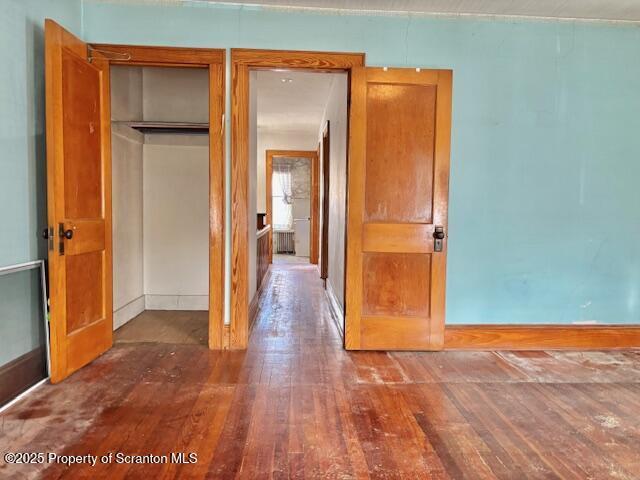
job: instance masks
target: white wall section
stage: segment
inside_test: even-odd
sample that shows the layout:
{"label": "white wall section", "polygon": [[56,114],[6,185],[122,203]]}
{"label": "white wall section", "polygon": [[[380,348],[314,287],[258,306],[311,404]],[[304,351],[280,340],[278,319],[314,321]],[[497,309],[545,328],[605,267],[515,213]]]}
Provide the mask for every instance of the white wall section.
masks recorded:
{"label": "white wall section", "polygon": [[111,72],[112,163],[112,227],[113,249],[113,307],[114,311],[113,324],[115,330],[144,310],[143,236],[143,194],[143,135],[120,122],[141,120],[143,110],[142,69],[137,67],[123,67],[113,66]]}
{"label": "white wall section", "polygon": [[143,149],[144,181],[144,282],[146,295],[188,296],[199,295],[208,295],[208,222],[209,214],[208,193],[209,189],[208,172],[208,136],[164,135],[147,135]]}
{"label": "white wall section", "polygon": [[257,122],[257,103],[258,91],[255,87],[258,72],[252,71],[250,75],[249,108],[249,156],[248,175],[249,179],[248,194],[248,219],[249,239],[248,246],[249,250],[248,261],[248,292],[247,299],[250,304],[257,289],[257,200],[256,196],[257,188],[257,171],[259,163],[257,156],[257,143],[258,139]]}
{"label": "white wall section", "polygon": [[114,124],[112,130],[112,173],[113,263],[113,306],[115,312],[144,294],[142,253],[143,249],[143,135],[136,131],[123,125]]}
{"label": "white wall section", "polygon": [[113,121],[137,121],[143,119],[143,68],[139,67],[131,67],[111,66],[110,71],[111,105],[111,117]]}
{"label": "white wall section", "polygon": [[146,309],[208,310],[209,170],[208,135],[142,134],[126,125],[128,121],[208,122],[208,71],[204,69],[129,67],[113,67],[111,75],[112,100],[113,228],[114,328],[118,328]]}
{"label": "white wall section", "polygon": [[328,273],[328,281],[340,306],[344,310],[345,241],[346,223],[346,191],[347,169],[347,100],[348,86],[346,74],[335,74],[333,80],[325,114],[319,133],[320,141],[327,121],[330,123],[330,156],[329,229]]}
{"label": "white wall section", "polygon": [[209,78],[207,69],[189,68],[145,67],[143,71],[142,80],[144,94],[143,103],[143,119],[148,121],[171,122],[196,122],[207,123],[209,119],[208,86]]}

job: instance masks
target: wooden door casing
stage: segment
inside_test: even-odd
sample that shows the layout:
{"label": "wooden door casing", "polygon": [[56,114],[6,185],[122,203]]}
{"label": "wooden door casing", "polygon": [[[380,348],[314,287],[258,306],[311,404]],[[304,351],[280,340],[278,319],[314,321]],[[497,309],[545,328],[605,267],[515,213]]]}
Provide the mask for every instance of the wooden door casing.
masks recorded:
{"label": "wooden door casing", "polygon": [[273,167],[273,157],[296,158],[308,158],[310,162],[310,169],[311,173],[310,186],[310,264],[318,264],[319,226],[319,159],[317,151],[288,150],[266,150],[265,155],[265,187],[266,203],[266,223],[271,226],[269,237],[269,263],[273,263],[273,194],[272,189]]}
{"label": "wooden door casing", "polygon": [[48,255],[50,286],[51,382],[57,383],[107,350],[112,344],[112,273],[111,242],[111,205],[110,134],[109,77],[104,74],[105,62],[98,56],[93,63],[88,62],[88,46],[53,21],[45,20],[45,37],[48,218],[49,232],[54,234]]}
{"label": "wooden door casing", "polygon": [[231,319],[230,328],[230,348],[235,349],[245,349],[248,344],[249,333],[248,324],[248,276],[249,228],[254,224],[249,222],[248,216],[249,128],[249,74],[251,69],[284,69],[318,71],[342,71],[349,72],[353,67],[365,65],[365,54],[359,53],[320,52],[240,49],[231,49],[231,117],[232,121],[231,136],[231,210],[234,221],[231,236],[231,275],[230,308]]}
{"label": "wooden door casing", "polygon": [[224,285],[225,189],[224,143],[225,131],[225,51],[220,49],[105,44],[90,44],[94,56],[102,52],[109,54],[108,65],[133,66],[146,66],[172,68],[207,68],[209,73],[209,262],[209,348],[216,350],[228,348],[228,327],[224,325]]}
{"label": "wooden door casing", "polygon": [[382,350],[441,350],[444,342],[446,265],[446,237],[441,251],[435,253],[433,233],[436,226],[447,228],[452,72],[447,70],[356,68],[352,70],[350,131],[351,135],[348,171],[347,281],[345,345],[347,349]]}

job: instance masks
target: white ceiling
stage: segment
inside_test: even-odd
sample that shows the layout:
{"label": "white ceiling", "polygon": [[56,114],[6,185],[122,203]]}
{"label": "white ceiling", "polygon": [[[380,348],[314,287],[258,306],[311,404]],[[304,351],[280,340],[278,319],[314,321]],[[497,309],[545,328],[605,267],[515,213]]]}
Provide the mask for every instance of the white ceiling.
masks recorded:
{"label": "white ceiling", "polygon": [[[384,12],[456,15],[485,15],[508,16],[541,17],[572,19],[608,20],[629,21],[640,21],[640,0],[262,0],[232,1],[194,0],[203,2],[252,5],[264,5],[285,8],[307,8],[340,10],[360,12]],[[150,0],[159,1],[167,2],[167,0]]]}
{"label": "white ceiling", "polygon": [[[257,127],[263,131],[272,131],[294,133],[310,133],[317,134],[323,117],[333,79],[337,75],[345,75],[338,73],[318,73],[298,72],[258,71],[255,86],[257,90]],[[282,82],[283,79],[290,79],[291,82]]]}

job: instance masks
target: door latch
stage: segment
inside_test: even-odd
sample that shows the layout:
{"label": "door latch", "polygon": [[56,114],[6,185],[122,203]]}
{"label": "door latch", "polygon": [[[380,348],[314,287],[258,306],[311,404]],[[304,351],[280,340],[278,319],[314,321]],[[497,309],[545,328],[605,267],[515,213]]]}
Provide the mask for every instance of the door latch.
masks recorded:
{"label": "door latch", "polygon": [[48,246],[48,250],[53,250],[54,248],[54,231],[53,227],[47,227],[43,229],[42,234],[43,239],[47,240]]}
{"label": "door latch", "polygon": [[59,254],[64,256],[65,252],[65,248],[64,243],[65,239],[70,240],[73,238],[73,230],[71,229],[65,230],[64,223],[59,223],[59,228],[58,232],[59,238]]}
{"label": "door latch", "polygon": [[444,228],[441,226],[436,226],[434,230],[433,236],[434,240],[434,252],[441,252],[443,249],[443,240],[445,237]]}

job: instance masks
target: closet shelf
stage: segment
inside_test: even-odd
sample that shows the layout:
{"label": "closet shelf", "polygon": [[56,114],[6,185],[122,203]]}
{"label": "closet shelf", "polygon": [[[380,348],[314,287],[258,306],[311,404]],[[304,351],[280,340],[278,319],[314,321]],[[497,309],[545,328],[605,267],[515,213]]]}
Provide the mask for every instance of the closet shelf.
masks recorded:
{"label": "closet shelf", "polygon": [[144,134],[151,133],[192,134],[209,134],[209,123],[173,122],[163,122],[139,121],[137,122],[118,122],[126,125]]}

